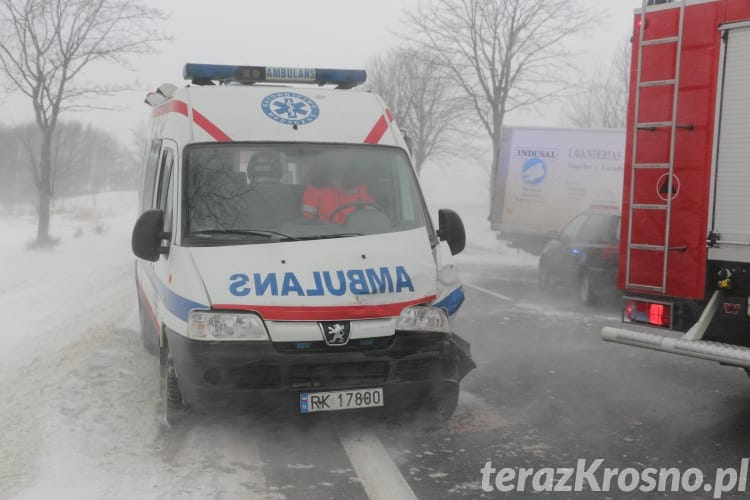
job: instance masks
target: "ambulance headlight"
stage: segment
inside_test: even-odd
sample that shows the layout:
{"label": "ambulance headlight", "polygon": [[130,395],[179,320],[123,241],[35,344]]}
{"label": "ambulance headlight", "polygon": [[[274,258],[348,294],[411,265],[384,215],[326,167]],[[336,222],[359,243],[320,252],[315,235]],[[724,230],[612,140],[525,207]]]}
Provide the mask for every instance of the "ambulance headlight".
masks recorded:
{"label": "ambulance headlight", "polygon": [[268,335],[264,323],[258,315],[251,313],[226,313],[202,311],[191,311],[188,320],[188,338],[198,340],[218,340],[259,341],[268,340]]}
{"label": "ambulance headlight", "polygon": [[396,330],[419,332],[428,332],[451,333],[451,328],[447,314],[445,310],[441,308],[426,306],[411,306],[403,309],[396,323]]}

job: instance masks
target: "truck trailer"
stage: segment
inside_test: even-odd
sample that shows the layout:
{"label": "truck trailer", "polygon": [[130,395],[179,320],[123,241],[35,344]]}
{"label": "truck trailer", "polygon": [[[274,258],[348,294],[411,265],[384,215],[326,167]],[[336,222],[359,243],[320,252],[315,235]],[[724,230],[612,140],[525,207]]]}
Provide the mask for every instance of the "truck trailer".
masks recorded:
{"label": "truck trailer", "polygon": [[659,3],[646,0],[633,18],[633,44],[629,99],[618,284],[624,292],[623,321],[638,330],[606,327],[601,336],[607,341],[710,360],[748,370],[750,366],[750,120],[750,0],[688,0]]}
{"label": "truck trailer", "polygon": [[613,206],[619,208],[621,202],[625,137],[625,131],[618,129],[598,129],[531,127],[504,127],[498,156],[492,178],[490,213],[491,228],[498,233],[498,238],[534,254],[539,254],[554,232],[559,232],[570,219],[593,206]]}

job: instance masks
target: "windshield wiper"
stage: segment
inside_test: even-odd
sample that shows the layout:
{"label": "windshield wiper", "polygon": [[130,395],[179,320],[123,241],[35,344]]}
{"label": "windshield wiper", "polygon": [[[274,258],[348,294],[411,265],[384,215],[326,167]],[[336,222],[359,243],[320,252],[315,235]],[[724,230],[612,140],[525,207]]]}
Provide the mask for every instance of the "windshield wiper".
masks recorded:
{"label": "windshield wiper", "polygon": [[208,230],[192,231],[190,235],[212,235],[216,234],[220,235],[222,234],[237,235],[260,236],[266,237],[270,239],[274,236],[279,236],[284,239],[296,241],[300,239],[280,232],[270,230],[250,229],[212,229]]}
{"label": "windshield wiper", "polygon": [[328,234],[308,236],[301,237],[295,238],[298,240],[310,240],[325,239],[342,238],[358,236],[363,236],[363,233],[339,233],[335,234]]}

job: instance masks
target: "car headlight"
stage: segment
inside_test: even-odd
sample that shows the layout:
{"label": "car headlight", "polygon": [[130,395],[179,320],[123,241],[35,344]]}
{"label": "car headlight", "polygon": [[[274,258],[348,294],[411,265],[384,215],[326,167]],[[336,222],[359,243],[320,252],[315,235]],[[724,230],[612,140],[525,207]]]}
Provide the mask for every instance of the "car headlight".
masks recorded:
{"label": "car headlight", "polygon": [[269,339],[264,323],[258,315],[251,313],[226,313],[195,310],[190,312],[188,319],[188,338],[199,340],[216,340],[261,341]]}
{"label": "car headlight", "polygon": [[451,328],[448,316],[444,309],[430,306],[411,306],[403,309],[396,323],[396,330],[423,332],[428,332],[451,333]]}

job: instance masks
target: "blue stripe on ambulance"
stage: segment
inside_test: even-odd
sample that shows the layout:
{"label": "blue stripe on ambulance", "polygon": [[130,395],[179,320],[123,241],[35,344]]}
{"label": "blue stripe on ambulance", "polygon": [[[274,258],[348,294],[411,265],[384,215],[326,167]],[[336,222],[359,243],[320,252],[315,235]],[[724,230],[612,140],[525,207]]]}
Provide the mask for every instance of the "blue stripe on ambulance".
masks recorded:
{"label": "blue stripe on ambulance", "polygon": [[159,300],[164,304],[168,311],[181,320],[187,322],[190,310],[195,309],[209,309],[209,306],[193,301],[174,292],[159,280],[151,266],[145,265],[140,266],[145,272],[155,290]]}
{"label": "blue stripe on ambulance", "polygon": [[460,307],[464,301],[465,297],[462,286],[459,286],[449,294],[443,298],[438,302],[433,304],[434,307],[444,308],[449,315],[453,315]]}

